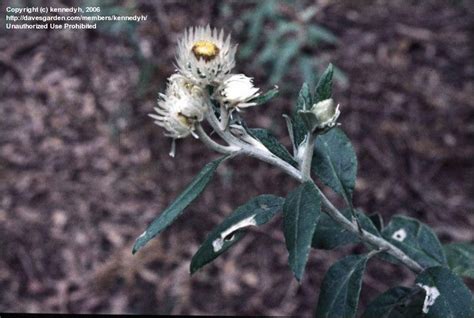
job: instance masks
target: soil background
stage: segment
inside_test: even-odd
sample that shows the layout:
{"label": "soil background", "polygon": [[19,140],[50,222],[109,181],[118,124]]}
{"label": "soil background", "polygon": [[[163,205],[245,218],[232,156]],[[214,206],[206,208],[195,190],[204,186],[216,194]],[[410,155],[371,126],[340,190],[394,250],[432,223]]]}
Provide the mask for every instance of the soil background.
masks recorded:
{"label": "soil background", "polygon": [[[227,215],[254,195],[269,193],[283,196],[297,184],[267,164],[244,158],[224,163],[208,188],[175,223],[134,257],[130,248],[143,230],[179,193],[204,164],[218,156],[192,137],[178,142],[176,159],[168,156],[170,141],[147,115],[155,106],[158,92],[164,90],[166,79],[174,70],[175,41],[187,26],[211,24],[231,32],[235,42],[245,42],[249,30],[238,20],[256,5],[252,1],[117,1],[116,6],[149,15],[146,23],[79,31],[44,31],[6,30],[2,21],[0,36],[0,312],[190,314],[231,315],[287,315],[310,316],[316,304],[323,275],[332,263],[349,252],[363,252],[362,246],[351,246],[331,251],[312,250],[303,282],[298,285],[288,267],[280,217],[247,235],[239,244],[191,277],[188,271],[190,260],[208,232]],[[353,142],[359,162],[354,204],[369,213],[380,212],[386,222],[396,213],[418,218],[433,228],[443,243],[474,240],[474,53],[474,8],[471,1],[414,1],[362,0],[358,1],[298,1],[299,6],[318,9],[310,21],[330,29],[340,39],[336,45],[308,46],[305,50],[325,63],[331,61],[347,75],[348,84],[335,86],[334,98],[341,104],[341,126]],[[269,104],[245,112],[250,126],[271,128],[286,146],[290,146],[281,114],[290,112],[302,81],[299,72],[289,72],[278,84],[287,89]],[[359,306],[362,310],[373,297],[395,285],[411,286],[414,276],[408,270],[373,259],[365,274]],[[255,77],[256,85],[268,90],[268,69],[252,66],[251,59],[237,61],[236,71]],[[277,2],[282,15],[294,20],[300,14],[288,0]],[[72,6],[68,1],[37,1],[33,5]],[[0,8],[3,19],[6,7],[16,1],[2,1]],[[274,25],[268,23],[263,32],[274,32]],[[21,5],[32,4],[28,1],[16,2]]]}

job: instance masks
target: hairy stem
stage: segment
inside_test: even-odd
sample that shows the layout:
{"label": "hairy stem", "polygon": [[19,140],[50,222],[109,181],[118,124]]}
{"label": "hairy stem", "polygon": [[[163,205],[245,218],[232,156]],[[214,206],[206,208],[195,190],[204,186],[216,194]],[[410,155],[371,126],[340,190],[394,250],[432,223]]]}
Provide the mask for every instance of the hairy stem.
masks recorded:
{"label": "hairy stem", "polygon": [[219,125],[221,129],[221,130],[225,131],[229,123],[229,113],[226,107],[225,106],[221,106],[220,109],[221,115],[221,119]]}
{"label": "hairy stem", "polygon": [[[388,253],[396,258],[413,271],[417,273],[423,271],[423,267],[421,266],[407,255],[401,250],[383,238],[375,235],[362,229],[354,222],[349,221],[332,203],[325,195],[320,188],[316,184],[316,187],[322,199],[323,206],[326,206],[326,213],[338,223],[347,230],[355,234],[363,241],[371,245],[376,247],[380,250],[384,250]],[[299,170],[295,172],[295,168],[288,164],[284,165],[279,161],[284,161],[279,158],[274,158],[271,160],[253,155],[257,158],[279,167],[283,169],[288,174],[300,182],[307,181]],[[245,148],[240,151],[245,153]],[[287,169],[289,165],[291,169]]]}
{"label": "hairy stem", "polygon": [[207,133],[206,133],[201,125],[197,125],[196,128],[196,132],[200,140],[207,146],[211,149],[217,152],[224,154],[230,154],[240,150],[240,148],[236,146],[225,146],[218,143],[211,139]]}
{"label": "hairy stem", "polygon": [[323,205],[327,208],[326,213],[347,230],[359,236],[361,240],[362,240],[380,249],[386,250],[386,252],[390,254],[399,260],[408,267],[415,272],[420,272],[424,269],[417,262],[412,259],[401,250],[383,238],[377,236],[365,230],[361,229],[354,223],[348,220],[331,202],[320,189],[316,186],[317,189],[322,199]]}
{"label": "hairy stem", "polygon": [[299,171],[291,165],[273,154],[269,150],[264,150],[243,141],[231,134],[228,129],[224,130],[220,129],[219,121],[213,112],[208,112],[207,117],[206,117],[211,126],[219,135],[222,139],[226,141],[229,145],[236,146],[240,148],[239,153],[250,156],[263,161],[280,168],[285,172],[291,176],[299,181],[302,181],[302,177]]}
{"label": "hairy stem", "polygon": [[[230,145],[227,147],[217,144],[203,133],[203,140],[208,146],[220,152],[230,153],[228,151],[236,155],[241,154],[245,154],[280,168],[286,173],[295,179],[300,182],[311,181],[314,183],[310,175],[311,161],[314,148],[314,136],[308,138],[301,163],[301,170],[299,170],[270,152],[259,148],[254,145],[247,143],[233,135],[227,128],[221,129],[220,122],[211,110],[206,118],[214,130],[218,133],[220,137]],[[349,221],[331,202],[325,195],[319,187],[315,185],[321,197],[325,212],[334,220],[347,230],[357,235],[363,241],[381,250],[385,251],[396,258],[410,269],[417,273],[421,272],[424,268],[420,265],[401,250],[386,240],[358,227],[357,223]],[[197,132],[199,136],[203,131],[201,126],[201,130],[198,128]],[[235,147],[231,151],[229,147]]]}
{"label": "hairy stem", "polygon": [[[325,195],[319,187],[315,184],[316,187],[322,199],[322,203],[326,208],[326,213],[347,230],[355,234],[363,241],[368,243],[373,246],[377,247],[380,250],[386,250],[386,252],[398,259],[405,265],[416,273],[423,271],[423,267],[421,266],[407,255],[401,250],[383,238],[375,235],[362,229],[357,223],[349,221],[332,203]],[[286,172],[300,182],[304,182],[310,180],[314,182],[310,177],[305,177],[302,172],[294,173],[295,168],[288,164],[293,170],[286,170]],[[286,166],[281,164],[276,164],[276,162],[267,160],[262,160],[285,169]],[[314,141],[311,142],[314,146]],[[278,160],[282,161],[279,157]]]}
{"label": "hairy stem", "polygon": [[242,142],[241,140],[231,134],[227,128],[227,126],[225,129],[221,129],[221,125],[219,120],[216,116],[214,112],[211,110],[207,112],[206,117],[207,120],[216,133],[225,141],[230,145],[239,146],[241,146]]}
{"label": "hairy stem", "polygon": [[315,134],[309,133],[308,134],[306,138],[306,143],[303,154],[302,159],[300,166],[301,175],[305,181],[310,180],[311,180],[311,163],[313,155],[314,149]]}

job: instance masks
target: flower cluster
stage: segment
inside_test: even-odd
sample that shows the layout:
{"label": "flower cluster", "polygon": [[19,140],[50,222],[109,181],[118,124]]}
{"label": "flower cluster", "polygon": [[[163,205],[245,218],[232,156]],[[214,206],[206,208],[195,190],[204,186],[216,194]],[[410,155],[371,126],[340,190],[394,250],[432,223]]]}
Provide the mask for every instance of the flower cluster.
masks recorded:
{"label": "flower cluster", "polygon": [[[235,56],[237,45],[232,45],[230,35],[225,37],[223,30],[212,29],[208,26],[191,28],[187,30],[178,42],[178,50],[176,60],[177,72],[169,77],[166,92],[159,95],[158,106],[150,116],[154,119],[156,124],[166,129],[166,135],[174,139],[184,138],[190,135],[196,136],[195,131],[197,125],[205,118],[207,113],[212,110],[212,100],[221,107],[221,114],[230,114],[235,110],[257,105],[252,100],[259,96],[259,89],[253,86],[252,79],[242,74],[230,74],[235,64]],[[225,122],[227,119],[220,118]]]}

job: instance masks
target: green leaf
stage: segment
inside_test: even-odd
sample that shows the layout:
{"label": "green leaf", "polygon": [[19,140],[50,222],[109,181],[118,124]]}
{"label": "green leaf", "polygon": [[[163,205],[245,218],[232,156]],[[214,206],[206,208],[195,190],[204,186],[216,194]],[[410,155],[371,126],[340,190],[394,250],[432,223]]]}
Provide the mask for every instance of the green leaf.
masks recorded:
{"label": "green leaf", "polygon": [[403,318],[408,317],[412,318],[423,317],[422,310],[424,299],[424,293],[418,288],[414,289],[405,287],[394,287],[380,295],[368,305],[362,317],[363,318]]}
{"label": "green leaf", "polygon": [[[314,248],[328,250],[333,249],[346,244],[356,244],[361,242],[358,236],[345,229],[331,218],[331,217],[324,213],[323,212],[317,225],[315,233],[312,240],[312,247]],[[363,229],[377,236],[381,236],[379,232],[367,215],[357,209],[356,214]],[[350,209],[345,209],[340,212],[349,220],[351,220],[351,213]]]}
{"label": "green leaf", "polygon": [[320,78],[316,87],[314,99],[314,103],[315,103],[331,98],[332,92],[332,84],[333,72],[334,72],[332,63],[331,65],[330,63],[329,65],[325,71]]}
{"label": "green leaf", "polygon": [[148,227],[143,234],[138,237],[133,247],[132,252],[134,254],[163,230],[171,224],[192,201],[197,198],[211,180],[214,173],[220,163],[228,157],[223,157],[207,164],[191,182],[185,190],[177,197],[175,201],[166,208]]}
{"label": "green leaf", "polygon": [[294,140],[296,148],[302,143],[307,133],[307,130],[303,121],[299,113],[297,113],[301,110],[306,110],[312,108],[312,98],[308,84],[304,83],[299,93],[297,100],[295,109],[292,115],[293,132]]}
{"label": "green leaf", "polygon": [[246,203],[238,208],[209,234],[192,259],[190,269],[191,275],[195,272],[212,261],[242,239],[247,232],[245,231],[248,226],[253,226],[265,224],[282,208],[284,202],[283,198],[272,195],[260,195],[250,200]]}
{"label": "green leaf", "polygon": [[340,260],[330,267],[324,278],[320,288],[320,293],[315,314],[315,318],[344,317],[355,317],[357,310],[358,303],[362,282],[363,274],[369,255],[350,255]]}
{"label": "green leaf", "polygon": [[288,70],[289,65],[291,65],[290,62],[298,53],[302,44],[300,39],[295,38],[285,42],[280,48],[279,52],[275,55],[276,60],[273,66],[272,73],[270,77],[270,83],[277,83],[281,80]]}
{"label": "green leaf", "polygon": [[278,42],[278,38],[273,38],[272,40],[268,41],[263,49],[262,49],[253,63],[255,65],[261,65],[269,62],[274,59],[275,55],[275,52],[279,51],[278,50],[279,43]]}
{"label": "green leaf", "polygon": [[333,75],[335,80],[339,83],[341,87],[347,87],[349,83],[349,79],[347,75],[340,69],[338,67],[334,67],[334,71],[333,69],[334,74]]}
{"label": "green leaf", "polygon": [[446,254],[447,260],[448,265],[451,270],[458,275],[467,277],[474,278],[474,244],[465,242],[463,243],[453,243],[445,245],[443,247]]}
{"label": "green leaf", "polygon": [[431,318],[470,318],[474,317],[474,308],[473,297],[470,291],[464,284],[461,278],[460,278],[445,267],[438,266],[427,269],[417,276],[416,281],[417,285],[424,289],[426,293],[422,310],[426,317]]}
{"label": "green leaf", "polygon": [[417,262],[423,267],[427,267],[447,264],[443,249],[438,239],[432,230],[426,225],[415,219],[403,216],[394,216],[386,227],[382,232],[383,237],[402,250],[410,257]]}
{"label": "green leaf", "polygon": [[293,271],[297,280],[300,281],[304,272],[311,246],[311,242],[320,214],[321,205],[320,196],[315,186],[312,182],[308,181],[301,185],[287,196],[283,209],[284,216],[283,227],[286,245],[289,252],[289,264]]}
{"label": "green leaf", "polygon": [[307,29],[308,36],[309,40],[315,44],[316,44],[320,41],[328,43],[333,44],[337,43],[338,39],[337,38],[332,32],[325,28],[315,25],[310,25]]}
{"label": "green leaf", "polygon": [[309,86],[313,87],[316,83],[316,76],[314,62],[314,56],[310,55],[302,55],[299,60],[299,65],[300,71],[303,75],[304,80]]}
{"label": "green leaf", "polygon": [[279,91],[278,86],[275,86],[275,87],[271,89],[265,93],[256,97],[249,101],[249,102],[256,103],[256,105],[260,105],[265,103],[269,101],[278,95]]}
{"label": "green leaf", "polygon": [[316,175],[320,178],[322,182],[328,186],[337,193],[341,194],[345,199],[348,204],[350,204],[355,184],[357,169],[357,160],[355,152],[349,140],[342,130],[338,128],[334,128],[326,133],[317,137],[315,147],[312,163],[312,169]]}
{"label": "green leaf", "polygon": [[382,216],[378,213],[374,213],[368,216],[377,229],[377,230],[382,231],[382,230],[384,227],[384,222]]}
{"label": "green leaf", "polygon": [[299,93],[297,100],[295,111],[306,110],[310,109],[312,106],[312,98],[311,93],[309,87],[307,83],[303,83],[302,87]]}
{"label": "green leaf", "polygon": [[297,163],[288,151],[278,140],[269,130],[258,128],[254,128],[247,130],[251,135],[261,141],[264,146],[270,150],[273,154],[287,162],[296,167]]}
{"label": "green leaf", "polygon": [[259,41],[261,37],[262,30],[265,23],[265,19],[267,16],[272,14],[274,10],[272,1],[268,2],[264,1],[259,4],[255,9],[255,10],[250,12],[244,19],[249,22],[248,29],[248,34],[249,38],[243,46],[239,51],[240,56],[245,59],[249,57],[254,53]]}

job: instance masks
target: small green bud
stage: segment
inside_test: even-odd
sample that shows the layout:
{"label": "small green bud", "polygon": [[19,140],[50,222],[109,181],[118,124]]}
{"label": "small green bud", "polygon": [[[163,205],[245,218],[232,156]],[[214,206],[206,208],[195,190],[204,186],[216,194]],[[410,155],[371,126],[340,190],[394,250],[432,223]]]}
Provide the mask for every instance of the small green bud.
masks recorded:
{"label": "small green bud", "polygon": [[336,106],[333,99],[327,99],[313,105],[310,110],[300,110],[299,113],[307,129],[312,133],[317,132],[323,132],[335,126],[338,118],[340,114],[339,105]]}

